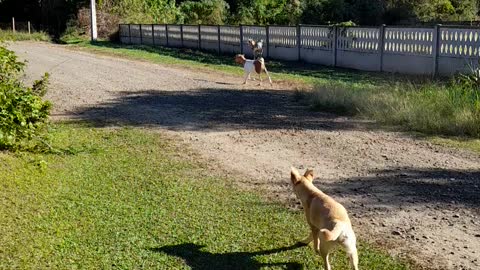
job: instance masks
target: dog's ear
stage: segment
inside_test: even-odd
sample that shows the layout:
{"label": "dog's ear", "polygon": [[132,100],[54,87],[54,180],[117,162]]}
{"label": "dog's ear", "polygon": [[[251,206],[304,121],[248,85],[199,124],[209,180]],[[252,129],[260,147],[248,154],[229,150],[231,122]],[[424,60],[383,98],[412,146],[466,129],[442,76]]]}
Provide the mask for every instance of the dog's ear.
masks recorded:
{"label": "dog's ear", "polygon": [[312,182],[314,178],[313,170],[311,169],[307,169],[305,173],[304,172],[304,177],[310,181]]}
{"label": "dog's ear", "polygon": [[293,185],[294,183],[294,185],[298,183],[302,178],[299,172],[293,167],[291,167],[291,180]]}

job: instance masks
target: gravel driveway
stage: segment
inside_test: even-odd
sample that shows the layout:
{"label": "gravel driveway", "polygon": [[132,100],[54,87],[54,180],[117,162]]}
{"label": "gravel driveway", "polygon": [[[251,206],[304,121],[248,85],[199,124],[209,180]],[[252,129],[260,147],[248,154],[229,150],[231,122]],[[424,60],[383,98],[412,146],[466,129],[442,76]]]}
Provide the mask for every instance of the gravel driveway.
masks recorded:
{"label": "gravel driveway", "polygon": [[263,188],[267,197],[280,201],[292,208],[300,208],[289,187],[289,169],[291,165],[303,168],[314,168],[317,174],[316,185],[343,203],[352,215],[353,225],[359,237],[386,247],[391,254],[412,259],[422,265],[435,269],[480,269],[480,159],[478,155],[442,147],[398,133],[377,130],[372,123],[311,111],[295,102],[293,87],[285,84],[259,87],[252,83],[246,86],[241,85],[241,78],[210,72],[182,69],[143,62],[120,59],[71,50],[61,46],[42,43],[21,42],[9,46],[22,57],[28,60],[27,80],[33,80],[47,70],[51,75],[51,89],[46,97],[54,102],[53,119],[65,119],[94,120],[99,126],[122,125],[153,128],[173,135],[181,141],[187,143],[204,158],[232,173],[241,186],[254,189]]}

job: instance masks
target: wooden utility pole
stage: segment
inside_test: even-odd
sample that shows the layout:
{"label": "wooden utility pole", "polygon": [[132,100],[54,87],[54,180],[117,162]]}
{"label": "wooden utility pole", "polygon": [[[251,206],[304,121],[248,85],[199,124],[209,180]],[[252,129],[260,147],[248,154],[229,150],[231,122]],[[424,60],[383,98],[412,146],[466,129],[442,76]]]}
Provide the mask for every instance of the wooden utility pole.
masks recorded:
{"label": "wooden utility pole", "polygon": [[95,0],[91,0],[91,39],[92,41],[96,41],[97,39],[97,29],[96,12],[96,7]]}

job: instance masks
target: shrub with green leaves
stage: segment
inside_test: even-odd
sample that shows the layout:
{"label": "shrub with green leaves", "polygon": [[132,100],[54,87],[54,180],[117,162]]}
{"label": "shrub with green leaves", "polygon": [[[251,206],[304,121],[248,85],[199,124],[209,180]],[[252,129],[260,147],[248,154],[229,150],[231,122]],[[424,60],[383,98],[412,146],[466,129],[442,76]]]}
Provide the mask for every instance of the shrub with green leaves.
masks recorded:
{"label": "shrub with green leaves", "polygon": [[35,146],[36,142],[43,141],[41,137],[48,123],[48,119],[51,107],[51,103],[42,99],[46,92],[48,81],[48,72],[39,80],[35,81],[32,87],[27,87],[20,81],[19,77],[23,72],[25,64],[17,60],[17,56],[11,51],[0,45],[0,149],[15,149]]}

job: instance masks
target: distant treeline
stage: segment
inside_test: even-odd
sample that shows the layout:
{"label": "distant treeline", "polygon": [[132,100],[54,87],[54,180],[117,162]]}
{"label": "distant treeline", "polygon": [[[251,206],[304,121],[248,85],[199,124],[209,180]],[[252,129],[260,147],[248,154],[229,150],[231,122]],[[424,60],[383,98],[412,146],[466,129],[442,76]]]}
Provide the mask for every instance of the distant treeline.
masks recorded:
{"label": "distant treeline", "polygon": [[[116,16],[119,22],[134,23],[235,24],[271,24],[292,25],[300,23],[305,24],[334,24],[344,22],[350,22],[361,25],[398,24],[412,24],[420,22],[465,21],[477,20],[480,0],[187,0],[96,0],[98,11]],[[64,31],[68,22],[76,20],[80,9],[89,6],[90,0],[0,0],[0,18],[7,18],[14,16],[21,20],[30,20],[36,23],[45,25],[52,31]]]}

